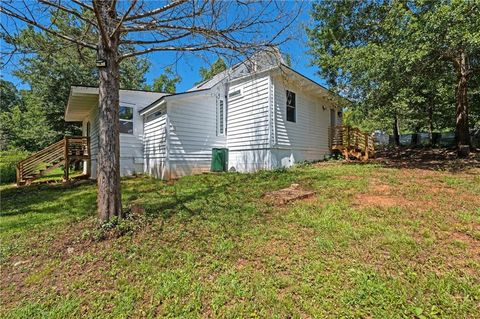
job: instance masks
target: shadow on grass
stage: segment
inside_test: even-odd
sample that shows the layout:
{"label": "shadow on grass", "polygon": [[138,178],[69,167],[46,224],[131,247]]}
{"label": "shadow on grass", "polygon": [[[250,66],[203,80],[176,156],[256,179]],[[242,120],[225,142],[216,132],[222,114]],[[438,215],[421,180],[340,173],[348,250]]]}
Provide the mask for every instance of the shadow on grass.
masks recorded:
{"label": "shadow on grass", "polygon": [[2,190],[2,202],[0,216],[0,230],[7,232],[25,232],[34,227],[42,225],[46,225],[88,216],[94,211],[96,194],[94,186],[90,184],[74,185],[64,185],[60,184],[52,185],[44,185],[32,185],[18,188],[14,187]]}
{"label": "shadow on grass", "polygon": [[[192,218],[198,218],[226,225],[241,224],[244,219],[267,210],[268,206],[261,198],[265,192],[279,189],[299,182],[310,186],[311,180],[324,181],[329,179],[331,174],[317,170],[301,169],[293,170],[263,171],[253,174],[228,173],[222,174],[207,174],[184,177],[173,182],[167,182],[147,177],[127,178],[122,179],[122,193],[124,206],[128,207],[132,203],[139,203],[145,210],[146,215],[153,218],[159,217],[165,220],[178,215],[178,222],[186,222]],[[93,183],[79,185],[45,184],[6,189],[2,191],[2,207],[0,215],[0,230],[10,232],[25,232],[34,227],[48,225],[94,215],[96,203],[96,189]]]}

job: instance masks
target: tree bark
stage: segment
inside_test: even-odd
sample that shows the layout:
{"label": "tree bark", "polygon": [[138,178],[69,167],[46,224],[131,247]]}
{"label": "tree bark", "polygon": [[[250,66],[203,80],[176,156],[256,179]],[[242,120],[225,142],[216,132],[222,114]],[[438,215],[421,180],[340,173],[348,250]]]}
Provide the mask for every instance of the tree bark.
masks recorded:
{"label": "tree bark", "polygon": [[399,147],[400,145],[400,138],[398,121],[398,117],[396,114],[394,117],[393,130],[393,134],[394,142],[395,146]]}
{"label": "tree bark", "polygon": [[468,65],[467,58],[465,52],[461,51],[457,60],[455,64],[457,71],[457,82],[458,80],[456,91],[456,138],[457,146],[466,145],[470,145],[470,138],[468,122],[468,101],[467,97],[468,79]]}
{"label": "tree bark", "polygon": [[100,81],[99,90],[99,143],[97,171],[97,182],[98,190],[97,199],[98,213],[101,222],[107,222],[113,217],[122,217],[120,172],[120,159],[119,152],[120,148],[119,135],[119,67],[117,56],[119,41],[118,35],[110,36],[111,32],[115,29],[116,22],[115,17],[116,13],[110,7],[110,1],[97,1],[96,6],[97,14],[97,18],[103,25],[103,30],[99,30],[98,53],[98,59],[106,61],[106,67],[99,67],[99,77]]}

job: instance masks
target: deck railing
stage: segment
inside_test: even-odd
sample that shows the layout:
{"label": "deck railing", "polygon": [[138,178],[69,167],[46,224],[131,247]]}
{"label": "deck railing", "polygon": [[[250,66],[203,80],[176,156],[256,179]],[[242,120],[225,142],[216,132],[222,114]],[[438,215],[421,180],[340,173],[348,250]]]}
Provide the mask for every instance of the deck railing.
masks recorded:
{"label": "deck railing", "polygon": [[329,131],[329,147],[332,152],[339,151],[348,159],[350,155],[363,160],[367,159],[374,154],[374,144],[373,139],[370,134],[362,132],[360,129],[349,126],[341,125],[337,126],[331,127]]}

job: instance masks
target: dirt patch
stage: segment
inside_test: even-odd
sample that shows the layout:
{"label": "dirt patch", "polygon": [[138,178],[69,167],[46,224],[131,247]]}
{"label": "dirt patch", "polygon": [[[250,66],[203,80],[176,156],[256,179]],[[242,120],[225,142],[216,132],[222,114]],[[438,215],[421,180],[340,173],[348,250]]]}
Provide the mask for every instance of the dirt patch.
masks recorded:
{"label": "dirt patch", "polygon": [[310,198],[315,195],[315,192],[307,190],[302,189],[299,184],[292,184],[290,187],[266,193],[263,197],[266,201],[273,205],[279,206],[284,205],[290,202]]}
{"label": "dirt patch", "polygon": [[436,171],[440,170],[445,171],[456,172],[468,170],[480,167],[480,153],[477,149],[466,158],[459,158],[454,150],[444,149],[418,148],[388,148],[376,152],[375,160],[371,160],[386,167],[397,168],[432,170]]}
{"label": "dirt patch", "polygon": [[412,203],[401,197],[385,195],[360,194],[356,196],[356,205],[362,207],[380,207],[384,208],[401,206],[403,207],[408,206]]}

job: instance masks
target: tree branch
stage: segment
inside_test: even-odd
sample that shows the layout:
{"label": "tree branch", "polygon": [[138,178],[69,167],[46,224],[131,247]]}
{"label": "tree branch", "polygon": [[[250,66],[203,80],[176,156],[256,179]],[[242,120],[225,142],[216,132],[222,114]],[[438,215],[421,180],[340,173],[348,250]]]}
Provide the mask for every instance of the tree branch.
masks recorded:
{"label": "tree branch", "polygon": [[173,36],[169,38],[158,40],[121,40],[120,43],[122,44],[135,45],[139,45],[156,44],[169,42],[181,39],[191,35],[190,31],[177,36]]}
{"label": "tree branch", "polygon": [[91,49],[96,50],[97,46],[94,44],[76,39],[49,28],[36,22],[36,21],[30,19],[24,16],[18,14],[8,9],[3,6],[0,6],[0,12],[5,14],[13,18],[15,18],[40,29],[46,32],[54,35],[65,40],[78,44]]}
{"label": "tree branch", "polygon": [[39,2],[56,8],[63,11],[71,14],[88,23],[96,27],[98,26],[91,20],[86,18],[82,14],[75,10],[61,5],[50,1],[44,0],[38,0]]}
{"label": "tree branch", "polygon": [[178,0],[170,3],[164,6],[144,13],[133,15],[129,17],[126,18],[125,21],[129,21],[136,20],[147,17],[151,16],[164,12],[177,6],[188,1],[189,0]]}
{"label": "tree branch", "polygon": [[113,31],[110,36],[110,38],[114,38],[112,37],[117,33],[119,29],[122,25],[124,21],[129,14],[130,12],[135,6],[137,2],[137,0],[133,0],[129,7],[122,17]]}
{"label": "tree branch", "polygon": [[93,12],[94,11],[93,7],[90,6],[86,4],[81,1],[77,0],[71,0],[71,1],[84,8],[85,9],[89,10]]}

